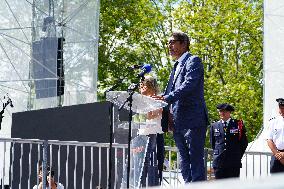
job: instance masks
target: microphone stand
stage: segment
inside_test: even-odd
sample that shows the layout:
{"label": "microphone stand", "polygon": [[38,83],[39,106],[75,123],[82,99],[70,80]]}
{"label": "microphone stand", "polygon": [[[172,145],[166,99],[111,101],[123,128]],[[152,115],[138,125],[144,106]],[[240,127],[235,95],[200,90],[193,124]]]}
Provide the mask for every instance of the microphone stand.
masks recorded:
{"label": "microphone stand", "polygon": [[119,111],[124,107],[127,102],[128,102],[129,110],[129,117],[128,122],[129,126],[128,139],[128,149],[127,166],[127,188],[129,188],[130,176],[130,156],[131,152],[130,145],[131,141],[132,123],[132,119],[133,113],[132,109],[133,99],[133,95],[138,87],[140,83],[141,82],[144,81],[144,75],[142,75],[141,78],[140,82],[136,83],[137,84],[131,84],[128,89],[129,95],[129,96],[119,108]]}
{"label": "microphone stand", "polygon": [[[113,110],[114,106],[112,102],[109,109],[110,121],[110,133],[109,144],[110,142],[109,151],[109,169],[108,173],[109,171],[108,184],[108,188],[111,189],[111,185],[112,179],[111,181],[112,169],[112,152],[113,136],[113,129],[114,125],[113,127],[114,122],[113,117]],[[124,79],[125,78],[120,78],[115,84],[104,92],[104,96],[106,97],[106,93],[111,91],[115,89],[121,84]]]}
{"label": "microphone stand", "polygon": [[[14,107],[12,103],[12,101],[8,96],[7,102],[5,103],[3,103],[3,107],[0,113],[0,129],[1,131],[2,118],[5,116],[3,116],[5,108],[10,104],[11,107]],[[5,95],[4,98],[5,100]]]}

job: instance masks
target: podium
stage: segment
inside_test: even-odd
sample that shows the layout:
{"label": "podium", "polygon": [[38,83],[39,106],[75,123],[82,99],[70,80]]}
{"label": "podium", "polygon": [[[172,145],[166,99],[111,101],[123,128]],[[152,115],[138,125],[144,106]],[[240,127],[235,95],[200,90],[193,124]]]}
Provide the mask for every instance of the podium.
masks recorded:
{"label": "podium", "polygon": [[[152,127],[150,126],[155,125],[151,122],[147,122],[146,120],[142,122],[134,118],[134,122],[132,122],[132,112],[139,114],[146,114],[151,111],[159,109],[167,105],[165,102],[156,100],[148,96],[142,95],[138,93],[134,92],[132,95],[132,104],[125,105],[130,95],[127,91],[111,91],[106,94],[106,99],[111,102],[118,106],[129,110],[129,119],[128,123],[124,123],[114,126],[122,128],[129,129],[128,146],[127,167],[127,171],[123,171],[123,176],[121,184],[121,188],[139,188],[141,184],[140,181],[142,174],[145,156],[149,138],[147,135],[136,135],[131,141],[132,135],[131,137],[132,129],[138,129],[143,126],[143,127],[147,126]],[[139,115],[135,115],[136,117]]]}
{"label": "podium", "polygon": [[[147,96],[134,92],[133,97],[132,111],[136,113],[144,113],[144,114],[149,112],[166,106],[168,104],[167,103],[162,101],[156,100],[148,96]],[[118,106],[119,106],[123,105],[126,100],[129,96],[129,93],[125,91],[111,91],[106,94],[106,96],[107,100],[113,103]],[[129,106],[125,106],[124,108],[128,110],[129,110]]]}

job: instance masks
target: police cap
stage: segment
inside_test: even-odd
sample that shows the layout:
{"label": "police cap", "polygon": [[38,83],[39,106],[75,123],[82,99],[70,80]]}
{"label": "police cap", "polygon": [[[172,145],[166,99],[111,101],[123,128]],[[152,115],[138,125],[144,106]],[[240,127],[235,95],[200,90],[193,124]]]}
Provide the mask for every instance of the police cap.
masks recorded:
{"label": "police cap", "polygon": [[221,103],[223,104],[219,104],[215,107],[219,110],[225,110],[230,112],[234,111],[234,107],[232,105],[225,103]]}
{"label": "police cap", "polygon": [[283,98],[279,98],[275,100],[278,102],[279,106],[284,106],[284,99]]}

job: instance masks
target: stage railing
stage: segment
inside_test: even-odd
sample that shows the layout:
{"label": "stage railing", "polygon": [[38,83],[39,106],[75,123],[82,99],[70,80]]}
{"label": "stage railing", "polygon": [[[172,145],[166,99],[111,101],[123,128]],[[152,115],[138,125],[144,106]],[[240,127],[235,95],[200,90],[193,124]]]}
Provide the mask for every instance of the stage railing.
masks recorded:
{"label": "stage railing", "polygon": [[[109,163],[100,163],[103,161],[108,162],[109,158],[109,143],[66,141],[58,141],[30,139],[0,138],[0,164],[1,182],[13,189],[19,188],[31,188],[39,182],[37,178],[38,169],[41,164],[47,165],[51,167],[56,167],[55,180],[63,184],[67,188],[71,188],[80,184],[80,188],[94,188],[98,186],[104,188],[108,187]],[[261,177],[265,177],[269,175],[269,164],[271,153],[259,152],[246,152],[243,158],[243,167],[241,173],[241,179]],[[179,158],[176,147],[170,147],[166,146],[165,149],[166,150],[162,186],[177,187],[183,185],[183,181],[179,167]],[[119,144],[113,143],[113,154],[115,154],[112,164],[112,188],[120,188],[121,179],[126,168],[127,164],[124,160],[122,163],[118,157],[125,160],[127,155],[127,144]],[[212,149],[205,149],[205,159],[207,180],[214,179],[212,164]],[[62,156],[70,157],[68,156],[74,156],[74,161],[70,162],[68,158],[62,163]],[[19,176],[13,179],[13,171],[17,172]],[[73,174],[71,178],[68,174],[71,167]],[[80,175],[76,169],[80,164]],[[36,160],[31,156],[36,152]],[[23,167],[28,167],[28,171],[23,169]],[[93,168],[96,163],[100,166]],[[16,152],[21,155],[16,156]],[[96,186],[93,185],[96,180]],[[43,175],[47,175],[46,171]],[[4,184],[0,188],[4,188]],[[104,171],[108,172],[105,175]]]}

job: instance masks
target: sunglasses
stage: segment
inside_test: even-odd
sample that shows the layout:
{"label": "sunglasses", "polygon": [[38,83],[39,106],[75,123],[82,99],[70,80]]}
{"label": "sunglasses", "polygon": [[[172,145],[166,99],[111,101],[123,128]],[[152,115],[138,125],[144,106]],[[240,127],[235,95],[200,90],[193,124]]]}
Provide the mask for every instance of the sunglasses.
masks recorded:
{"label": "sunglasses", "polygon": [[168,42],[169,46],[171,44],[173,44],[178,41],[185,41],[183,40],[169,40]]}

